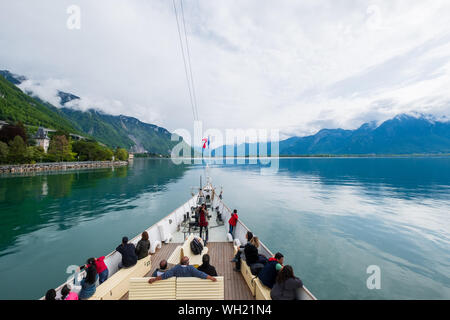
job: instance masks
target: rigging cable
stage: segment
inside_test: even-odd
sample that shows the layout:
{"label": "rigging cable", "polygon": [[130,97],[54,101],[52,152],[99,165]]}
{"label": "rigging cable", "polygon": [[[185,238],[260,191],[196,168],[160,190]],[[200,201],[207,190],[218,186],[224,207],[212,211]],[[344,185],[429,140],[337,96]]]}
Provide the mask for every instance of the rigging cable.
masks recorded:
{"label": "rigging cable", "polygon": [[[192,109],[194,120],[198,120],[198,114],[195,103],[194,102],[193,94],[194,88],[191,89],[191,84],[193,87],[192,72],[190,65],[190,62],[189,63],[189,68],[190,72],[188,72],[188,65],[186,62],[185,52],[184,48],[180,29],[180,25],[178,17],[177,9],[176,7],[175,0],[173,0],[173,4],[175,16],[177,24],[177,27],[179,38],[182,54],[186,78],[188,86],[189,95]],[[186,30],[184,30],[186,40],[187,42],[187,39]],[[183,25],[184,23],[184,13],[183,15]],[[189,75],[190,73],[191,78],[190,80]],[[189,62],[190,61],[190,56],[189,54]],[[186,41],[186,46],[188,46],[187,43]]]}
{"label": "rigging cable", "polygon": [[180,0],[181,9],[183,25],[186,47],[187,56],[188,66],[190,74],[191,84],[192,91],[194,104],[196,117],[197,117],[197,121],[199,119],[198,114],[198,106],[195,89],[192,67],[190,55],[189,43],[186,30],[186,27],[184,15],[183,0]]}

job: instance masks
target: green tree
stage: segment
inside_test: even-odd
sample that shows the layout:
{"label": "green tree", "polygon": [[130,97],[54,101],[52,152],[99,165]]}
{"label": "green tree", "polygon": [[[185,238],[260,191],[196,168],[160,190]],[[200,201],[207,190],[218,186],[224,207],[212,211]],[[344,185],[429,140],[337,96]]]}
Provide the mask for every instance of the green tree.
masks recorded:
{"label": "green tree", "polygon": [[8,154],[9,163],[25,163],[26,161],[27,148],[25,143],[21,136],[17,136],[13,139],[15,140],[10,141],[9,156]]}
{"label": "green tree", "polygon": [[53,136],[50,142],[48,153],[51,159],[55,161],[72,161],[75,159],[74,156],[75,155],[72,151],[72,146],[70,142],[66,137],[65,135],[55,135],[57,136]]}
{"label": "green tree", "polygon": [[104,146],[102,146],[96,142],[90,141],[77,141],[73,143],[73,148],[74,152],[78,155],[81,161],[99,161],[112,160],[112,157],[114,154],[112,150]]}
{"label": "green tree", "polygon": [[40,146],[29,146],[31,147],[27,147],[26,158],[28,163],[32,163],[41,162],[45,159],[46,159],[46,155],[44,149]]}
{"label": "green tree", "polygon": [[127,150],[126,150],[122,148],[117,148],[114,155],[116,160],[125,161],[128,159],[128,154]]}
{"label": "green tree", "polygon": [[7,163],[8,159],[9,149],[7,144],[3,142],[0,141],[0,163]]}

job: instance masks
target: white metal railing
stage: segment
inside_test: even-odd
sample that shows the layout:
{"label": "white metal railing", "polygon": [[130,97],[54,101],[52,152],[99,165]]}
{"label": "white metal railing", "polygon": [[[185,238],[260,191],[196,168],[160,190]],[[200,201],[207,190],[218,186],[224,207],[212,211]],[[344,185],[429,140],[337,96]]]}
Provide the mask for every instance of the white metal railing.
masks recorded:
{"label": "white metal railing", "polygon": [[[238,240],[243,244],[247,242],[246,237],[247,232],[251,230],[243,223],[241,219],[238,219],[236,226],[234,230],[234,238],[240,239]],[[223,201],[217,196],[213,198],[216,202],[215,207],[219,206],[219,210],[221,210],[225,222],[227,222],[231,216],[232,211],[229,207],[225,205]],[[299,289],[297,293],[300,300],[318,300],[304,285],[303,288]],[[260,241],[259,253],[263,255],[268,258],[273,256],[273,253]],[[212,192],[215,192],[214,188]]]}
{"label": "white metal railing", "polygon": [[[150,227],[141,231],[147,231],[149,238],[150,242],[158,241],[162,242],[159,230],[158,229],[158,225],[166,220],[168,221],[169,231],[172,235],[177,231],[178,225],[182,222],[185,212],[190,212],[191,206],[195,206],[196,202],[197,194],[191,198],[191,199],[157,222]],[[104,261],[109,270],[109,274],[108,278],[110,277],[118,271],[118,265],[121,260],[121,254],[114,250],[114,251],[105,256],[105,260]],[[75,275],[68,278],[65,282],[55,289],[57,293],[57,297],[60,297],[60,292],[64,285],[68,284],[73,287],[74,279]],[[141,239],[141,234],[138,234],[128,242],[135,244]],[[85,270],[79,273],[79,276],[85,276]],[[46,299],[45,297],[41,297],[40,300]],[[120,235],[117,236],[121,239]]]}

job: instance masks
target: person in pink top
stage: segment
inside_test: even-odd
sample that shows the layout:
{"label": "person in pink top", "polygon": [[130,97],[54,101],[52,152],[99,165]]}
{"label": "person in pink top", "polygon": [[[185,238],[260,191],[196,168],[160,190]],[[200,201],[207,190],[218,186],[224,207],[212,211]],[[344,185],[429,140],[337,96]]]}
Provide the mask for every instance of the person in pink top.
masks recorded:
{"label": "person in pink top", "polygon": [[74,292],[71,292],[70,288],[66,285],[61,289],[61,300],[79,300],[78,298],[78,294]]}

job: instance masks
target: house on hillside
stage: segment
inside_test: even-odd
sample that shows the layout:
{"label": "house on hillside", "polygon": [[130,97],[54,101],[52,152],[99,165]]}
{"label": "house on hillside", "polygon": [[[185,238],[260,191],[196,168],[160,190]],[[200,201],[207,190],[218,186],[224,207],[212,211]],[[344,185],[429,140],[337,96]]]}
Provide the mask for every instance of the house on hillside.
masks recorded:
{"label": "house on hillside", "polygon": [[36,142],[36,146],[40,146],[44,149],[45,153],[47,153],[50,141],[50,139],[47,134],[47,132],[44,128],[40,127],[39,128],[37,132],[33,138],[34,138]]}

